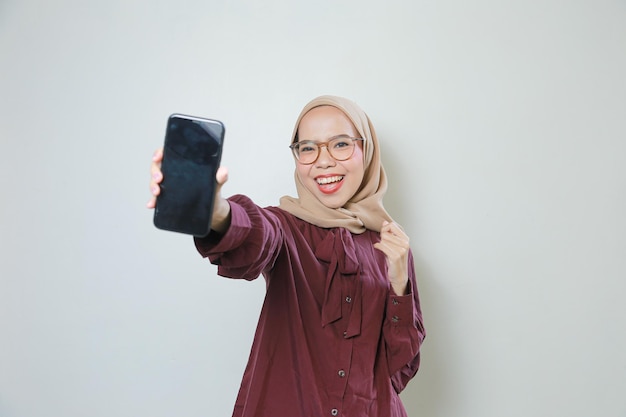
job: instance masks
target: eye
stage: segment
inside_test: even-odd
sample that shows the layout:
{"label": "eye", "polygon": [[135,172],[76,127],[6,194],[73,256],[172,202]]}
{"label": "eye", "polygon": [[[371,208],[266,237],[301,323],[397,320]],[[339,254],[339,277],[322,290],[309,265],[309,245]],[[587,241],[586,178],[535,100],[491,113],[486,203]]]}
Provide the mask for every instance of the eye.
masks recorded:
{"label": "eye", "polygon": [[299,144],[298,148],[298,152],[301,153],[311,153],[316,152],[317,147],[314,143],[310,142],[303,142]]}
{"label": "eye", "polygon": [[350,138],[338,138],[332,141],[332,147],[335,149],[340,149],[345,147],[349,147],[353,144]]}

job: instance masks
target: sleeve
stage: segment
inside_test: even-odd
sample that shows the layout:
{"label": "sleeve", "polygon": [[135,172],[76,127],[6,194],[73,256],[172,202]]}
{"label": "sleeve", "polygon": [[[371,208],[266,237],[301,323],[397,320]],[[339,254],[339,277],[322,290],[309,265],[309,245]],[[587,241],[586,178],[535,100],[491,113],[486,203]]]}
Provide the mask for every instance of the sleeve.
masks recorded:
{"label": "sleeve", "polygon": [[194,238],[194,242],[198,252],[212,263],[218,266],[218,274],[224,277],[251,280],[255,279],[265,271],[273,266],[281,247],[283,239],[283,234],[280,220],[276,214],[270,210],[261,208],[252,202],[247,196],[238,195],[228,198],[231,209],[231,224],[223,236],[212,233],[203,238]]}
{"label": "sleeve", "polygon": [[390,290],[383,327],[383,336],[385,343],[388,367],[393,386],[397,393],[401,392],[418,371],[420,362],[420,348],[425,337],[425,333],[416,281],[413,257],[409,253],[409,294],[402,296],[397,296]]}

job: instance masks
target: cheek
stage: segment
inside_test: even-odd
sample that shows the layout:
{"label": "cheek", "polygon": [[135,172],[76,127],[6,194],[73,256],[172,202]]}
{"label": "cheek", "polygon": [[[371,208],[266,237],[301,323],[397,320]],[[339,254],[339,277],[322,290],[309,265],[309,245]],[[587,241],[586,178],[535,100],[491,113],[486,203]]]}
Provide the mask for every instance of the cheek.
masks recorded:
{"label": "cheek", "polygon": [[361,181],[363,180],[365,168],[364,165],[362,149],[358,148],[355,151],[354,157],[350,160],[351,166],[351,171],[356,174],[361,176]]}
{"label": "cheek", "polygon": [[306,183],[306,181],[309,177],[311,167],[307,165],[303,165],[298,163],[296,163],[296,172],[298,177],[302,183]]}
{"label": "cheek", "polygon": [[363,165],[361,164],[360,166],[356,167],[352,170],[353,175],[353,179],[356,187],[358,188],[363,185],[364,175]]}

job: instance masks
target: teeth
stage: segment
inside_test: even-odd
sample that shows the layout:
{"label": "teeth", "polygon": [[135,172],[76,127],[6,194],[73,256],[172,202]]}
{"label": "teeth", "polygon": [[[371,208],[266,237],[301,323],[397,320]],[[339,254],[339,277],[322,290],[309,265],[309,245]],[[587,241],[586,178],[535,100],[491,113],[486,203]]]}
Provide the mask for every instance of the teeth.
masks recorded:
{"label": "teeth", "polygon": [[340,181],[343,179],[343,176],[331,176],[333,177],[329,177],[319,178],[318,177],[317,182],[319,185],[323,185],[332,183]]}

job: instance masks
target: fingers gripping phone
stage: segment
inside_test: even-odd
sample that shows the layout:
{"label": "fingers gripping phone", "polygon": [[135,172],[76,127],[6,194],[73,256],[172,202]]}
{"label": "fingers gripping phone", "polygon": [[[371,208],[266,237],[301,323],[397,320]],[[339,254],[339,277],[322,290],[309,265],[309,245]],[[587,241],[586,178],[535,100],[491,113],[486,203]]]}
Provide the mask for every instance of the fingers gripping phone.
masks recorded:
{"label": "fingers gripping phone", "polygon": [[157,198],[154,214],[154,225],[160,229],[203,237],[210,233],[211,218],[216,187],[216,173],[220,163],[225,132],[224,126],[220,121],[178,114],[173,114],[168,119],[165,137],[161,170],[163,174],[163,179],[160,185],[161,191]]}

